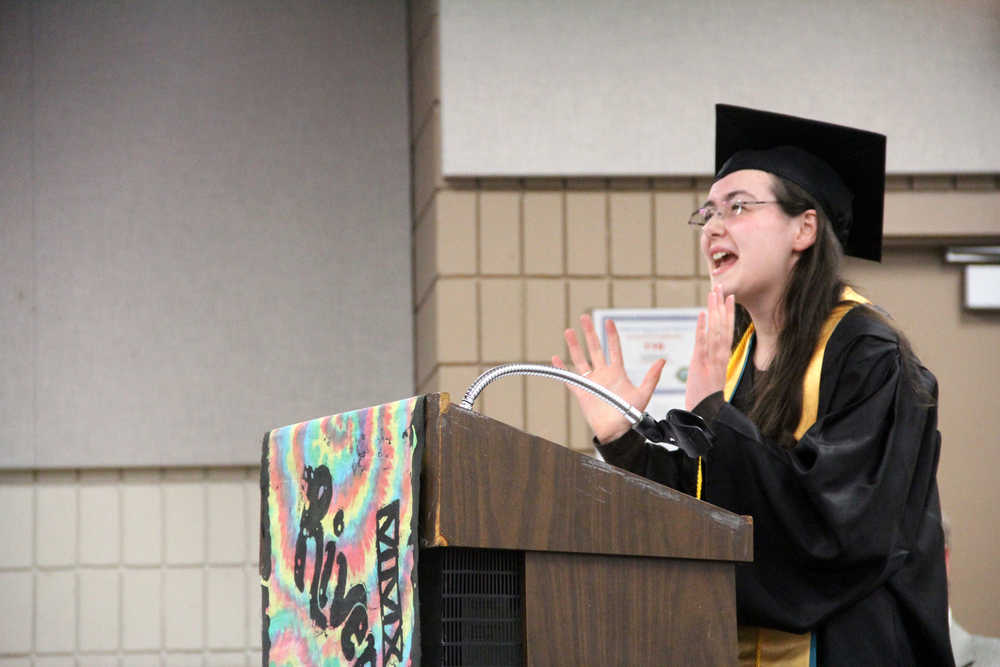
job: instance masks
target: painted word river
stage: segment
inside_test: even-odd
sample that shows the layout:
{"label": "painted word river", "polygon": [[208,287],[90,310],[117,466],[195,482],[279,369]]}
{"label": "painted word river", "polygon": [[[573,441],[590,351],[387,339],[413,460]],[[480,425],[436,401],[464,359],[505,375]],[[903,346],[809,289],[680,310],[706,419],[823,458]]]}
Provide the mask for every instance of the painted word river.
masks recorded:
{"label": "painted word river", "polygon": [[417,504],[424,398],[413,398],[275,429],[265,437],[261,476],[261,565],[263,604],[263,647],[266,665],[328,665],[411,666],[419,656],[416,589]]}

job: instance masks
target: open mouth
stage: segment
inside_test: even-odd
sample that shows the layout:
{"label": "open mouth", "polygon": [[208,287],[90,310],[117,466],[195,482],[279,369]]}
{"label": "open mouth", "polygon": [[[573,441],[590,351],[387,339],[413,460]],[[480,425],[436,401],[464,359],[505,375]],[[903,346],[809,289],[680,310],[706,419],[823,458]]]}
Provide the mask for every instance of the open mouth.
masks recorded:
{"label": "open mouth", "polygon": [[737,256],[732,253],[725,251],[717,251],[711,255],[711,259],[713,271],[718,271],[728,267],[737,260]]}

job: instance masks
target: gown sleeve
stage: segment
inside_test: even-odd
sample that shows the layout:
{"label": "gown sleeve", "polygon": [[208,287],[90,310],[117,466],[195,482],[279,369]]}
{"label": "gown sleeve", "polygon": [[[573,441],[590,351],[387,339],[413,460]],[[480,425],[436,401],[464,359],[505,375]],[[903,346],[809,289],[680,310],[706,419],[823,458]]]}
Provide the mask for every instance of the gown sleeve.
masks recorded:
{"label": "gown sleeve", "polygon": [[[594,439],[594,445],[606,462],[693,496],[696,495],[697,462],[675,449],[671,449],[648,442],[633,429],[617,439],[604,444]],[[723,393],[719,391],[705,398],[692,411],[707,423],[712,421],[724,403]]]}
{"label": "gown sleeve", "polygon": [[693,496],[696,494],[697,462],[679,451],[670,450],[663,446],[649,443],[633,429],[620,438],[605,444],[595,443],[596,448],[606,462]]}

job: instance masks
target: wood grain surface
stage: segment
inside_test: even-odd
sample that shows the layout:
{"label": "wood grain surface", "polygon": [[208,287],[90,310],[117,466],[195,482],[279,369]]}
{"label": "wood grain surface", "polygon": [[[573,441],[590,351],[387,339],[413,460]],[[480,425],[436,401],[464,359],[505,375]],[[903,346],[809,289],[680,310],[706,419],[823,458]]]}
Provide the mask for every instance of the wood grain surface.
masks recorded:
{"label": "wood grain surface", "polygon": [[750,517],[739,516],[679,492],[447,402],[446,395],[429,395],[422,489],[421,541],[427,546],[453,546],[741,561],[752,560],[752,523]]}

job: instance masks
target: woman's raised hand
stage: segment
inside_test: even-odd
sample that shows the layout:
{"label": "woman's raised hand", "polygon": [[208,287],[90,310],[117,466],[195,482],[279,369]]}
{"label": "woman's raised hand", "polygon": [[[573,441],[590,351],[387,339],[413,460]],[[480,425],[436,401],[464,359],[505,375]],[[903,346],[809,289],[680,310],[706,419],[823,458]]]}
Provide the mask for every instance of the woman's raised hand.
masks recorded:
{"label": "woman's raised hand", "polygon": [[724,296],[721,286],[716,286],[709,292],[707,309],[699,314],[694,349],[686,383],[685,408],[690,411],[708,396],[725,388],[726,371],[732,345],[735,316],[735,303],[733,295]]}
{"label": "woman's raised hand", "polygon": [[[574,329],[566,329],[564,336],[575,371],[610,390],[640,410],[645,409],[656,386],[665,363],[663,359],[658,360],[649,368],[640,386],[633,385],[624,370],[620,339],[612,319],[606,320],[606,331],[608,343],[608,359],[605,359],[592,319],[587,315],[582,315],[580,319],[588,353],[582,349]],[[628,420],[615,408],[589,392],[574,386],[570,386],[587,421],[600,443],[608,442],[625,434],[631,428]],[[559,356],[552,356],[552,364],[558,368],[566,368]]]}

